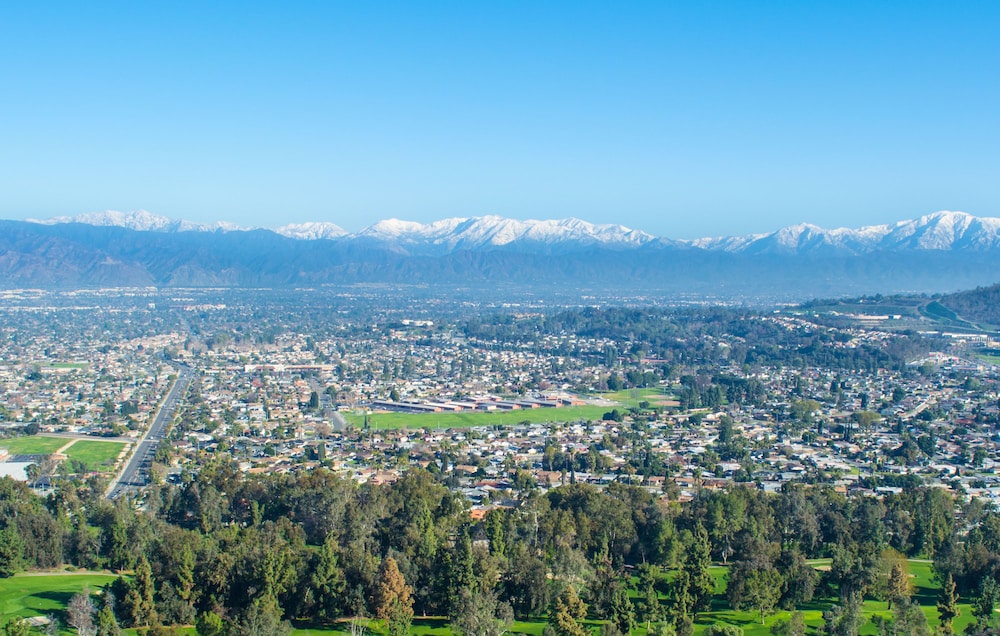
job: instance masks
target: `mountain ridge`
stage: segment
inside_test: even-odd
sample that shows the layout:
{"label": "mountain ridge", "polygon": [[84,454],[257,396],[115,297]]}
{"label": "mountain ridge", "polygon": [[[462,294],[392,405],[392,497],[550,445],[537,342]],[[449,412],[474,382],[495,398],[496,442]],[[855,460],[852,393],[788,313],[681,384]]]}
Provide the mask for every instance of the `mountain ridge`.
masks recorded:
{"label": "mountain ridge", "polygon": [[[387,221],[367,233],[339,234],[340,227],[322,224],[286,226],[282,233],[264,229],[226,230],[227,225],[202,226],[146,217],[137,219],[111,218],[113,224],[46,223],[0,220],[0,288],[163,287],[301,287],[368,284],[441,286],[441,292],[474,287],[499,296],[512,289],[540,294],[573,290],[604,290],[626,298],[695,296],[744,302],[787,301],[878,293],[942,293],[992,284],[1000,280],[1000,220],[974,217],[963,213],[938,213],[907,222],[849,230],[828,230],[804,224],[773,233],[713,240],[711,245],[659,238],[621,226],[598,226],[575,219],[532,223],[492,217],[447,220],[436,225]],[[152,228],[139,230],[123,226],[129,224]]]}
{"label": "mountain ridge", "polygon": [[121,227],[137,231],[170,232],[242,232],[260,230],[299,240],[356,241],[411,255],[443,255],[457,251],[514,248],[554,251],[592,247],[624,250],[651,247],[685,248],[732,253],[761,254],[813,253],[818,254],[858,254],[885,251],[958,249],[988,251],[1000,249],[1000,218],[975,216],[964,212],[942,211],[897,223],[829,229],[805,222],[765,233],[691,239],[670,239],[618,224],[596,224],[574,218],[539,220],[521,220],[492,215],[476,217],[454,217],[426,223],[389,218],[351,233],[331,222],[313,222],[290,224],[273,229],[251,228],[227,222],[204,224],[171,219],[141,210],[129,213],[110,211],[27,222],[49,225],[75,223],[104,227]]}

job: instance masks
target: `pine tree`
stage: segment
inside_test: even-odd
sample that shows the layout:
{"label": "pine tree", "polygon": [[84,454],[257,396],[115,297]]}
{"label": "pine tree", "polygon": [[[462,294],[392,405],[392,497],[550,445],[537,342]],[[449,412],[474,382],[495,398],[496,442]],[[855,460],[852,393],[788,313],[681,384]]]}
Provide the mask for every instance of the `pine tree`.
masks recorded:
{"label": "pine tree", "polygon": [[339,564],[339,548],[335,535],[331,533],[326,539],[320,551],[315,569],[310,580],[315,599],[317,616],[322,619],[331,619],[339,616],[340,598],[344,591],[346,584],[343,572]]}
{"label": "pine tree", "polygon": [[16,616],[9,619],[4,625],[2,631],[3,636],[28,636],[31,628],[29,623],[20,616]]}
{"label": "pine tree", "polygon": [[396,561],[391,557],[386,557],[383,562],[380,574],[377,594],[376,613],[377,617],[386,621],[388,636],[404,636],[408,634],[413,615],[413,607],[412,590],[406,583],[398,568]]}
{"label": "pine tree", "polygon": [[113,610],[109,605],[105,605],[100,611],[97,616],[96,636],[121,636],[122,631],[115,617]]}
{"label": "pine tree", "polygon": [[888,609],[892,609],[893,603],[909,599],[911,592],[909,577],[901,560],[897,560],[893,565],[890,572],[887,583]]}
{"label": "pine tree", "polygon": [[141,555],[136,566],[134,579],[129,583],[128,590],[125,596],[124,605],[127,613],[131,619],[132,626],[141,627],[148,627],[157,623],[157,614],[154,599],[155,589],[150,565],[145,555]]}
{"label": "pine tree", "polygon": [[992,576],[985,576],[979,594],[973,601],[973,613],[977,619],[977,625],[985,629],[991,627],[995,621],[995,609],[1000,599],[1000,587]]}
{"label": "pine tree", "polygon": [[116,512],[115,518],[111,527],[111,543],[109,555],[111,569],[118,571],[126,570],[132,567],[133,563],[133,555],[128,535],[128,531],[123,519],[121,519],[120,513]]}
{"label": "pine tree", "polygon": [[578,596],[573,588],[569,586],[557,597],[550,612],[549,625],[557,636],[588,636],[588,631],[578,623],[587,617],[587,606]]}
{"label": "pine tree", "polygon": [[635,625],[635,613],[633,605],[624,586],[618,586],[613,593],[611,601],[611,619],[618,628],[624,634],[630,634]]}
{"label": "pine tree", "polygon": [[953,634],[952,623],[953,619],[961,614],[957,606],[958,596],[955,582],[950,572],[943,584],[937,605],[937,609],[940,620],[942,633]]}
{"label": "pine tree", "polygon": [[711,575],[710,569],[711,565],[710,546],[708,535],[704,527],[699,522],[693,536],[693,542],[688,550],[683,569],[683,576],[687,579],[688,591],[692,599],[691,616],[696,617],[698,612],[709,609],[714,591],[714,580]]}

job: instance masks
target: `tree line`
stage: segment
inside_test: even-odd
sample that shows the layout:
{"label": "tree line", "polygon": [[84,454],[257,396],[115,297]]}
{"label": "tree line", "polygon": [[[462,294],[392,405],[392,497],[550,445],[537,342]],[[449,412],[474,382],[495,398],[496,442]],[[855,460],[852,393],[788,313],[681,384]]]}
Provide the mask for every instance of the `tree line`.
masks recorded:
{"label": "tree line", "polygon": [[[589,634],[580,622],[585,618],[605,621],[604,634],[626,634],[638,622],[672,633],[690,633],[696,616],[709,609],[715,586],[709,569],[713,562],[728,565],[727,602],[765,617],[779,608],[795,610],[819,596],[839,599],[829,618],[831,630],[858,618],[861,599],[892,600],[904,614],[908,607],[905,573],[907,556],[933,559],[936,573],[955,596],[983,603],[981,627],[991,626],[1000,566],[1000,514],[978,501],[960,502],[941,489],[912,484],[886,497],[846,496],[827,486],[790,485],[782,493],[765,493],[749,484],[718,491],[699,487],[693,499],[682,504],[638,486],[614,482],[605,488],[575,482],[542,493],[528,488],[519,507],[498,507],[473,520],[467,500],[444,485],[441,476],[415,467],[391,485],[360,484],[324,469],[298,474],[243,475],[231,460],[215,459],[179,486],[161,485],[151,490],[144,509],[101,499],[94,484],[63,488],[43,500],[10,478],[0,479],[0,575],[67,564],[89,569],[108,568],[123,575],[104,592],[105,623],[164,631],[163,625],[196,625],[201,635],[287,633],[289,620],[318,626],[347,617],[383,619],[390,634],[407,634],[412,616],[447,616],[455,634],[501,634],[513,618],[547,621],[550,635]],[[807,559],[831,558],[829,571],[818,572]]]}

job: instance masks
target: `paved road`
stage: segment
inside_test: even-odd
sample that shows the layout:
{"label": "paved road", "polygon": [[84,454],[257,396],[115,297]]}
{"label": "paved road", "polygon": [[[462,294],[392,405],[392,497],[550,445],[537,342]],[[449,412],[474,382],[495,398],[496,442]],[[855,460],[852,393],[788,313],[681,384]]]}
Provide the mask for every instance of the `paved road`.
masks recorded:
{"label": "paved road", "polygon": [[112,500],[119,497],[130,488],[145,486],[148,482],[148,469],[155,455],[157,446],[165,434],[168,423],[172,420],[177,407],[190,385],[193,375],[191,368],[184,365],[174,365],[178,372],[178,376],[149,428],[137,445],[129,461],[115,480],[113,480],[105,496]]}

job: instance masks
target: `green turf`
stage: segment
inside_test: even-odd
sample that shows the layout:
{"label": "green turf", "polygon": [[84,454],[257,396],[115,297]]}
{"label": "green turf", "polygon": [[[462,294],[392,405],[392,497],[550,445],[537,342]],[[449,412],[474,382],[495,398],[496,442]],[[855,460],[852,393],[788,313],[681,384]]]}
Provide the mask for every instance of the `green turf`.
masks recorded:
{"label": "green turf", "polygon": [[61,362],[63,363],[54,363],[47,365],[51,368],[58,369],[84,369],[88,367],[88,363]]}
{"label": "green turf", "polygon": [[81,440],[76,442],[65,451],[68,459],[83,462],[91,470],[99,470],[112,467],[124,446],[122,442],[87,440]]}
{"label": "green turf", "polygon": [[663,387],[648,387],[650,388],[630,389],[600,394],[602,398],[613,401],[629,404],[639,401],[646,400],[652,401],[656,399],[670,399],[674,396],[671,391]]}
{"label": "green turf", "polygon": [[[88,574],[49,574],[43,575],[21,574],[5,579],[0,579],[0,619],[3,623],[15,616],[26,618],[54,614],[65,624],[63,610],[72,596],[80,592],[85,586],[95,593],[103,586],[116,579],[115,575],[86,573]],[[69,634],[76,633],[67,629],[60,634]]]}
{"label": "green turf", "polygon": [[[481,426],[513,425],[525,422],[533,423],[568,422],[583,420],[598,420],[611,409],[607,407],[593,406],[577,406],[558,408],[542,408],[500,412],[421,413],[417,414],[392,412],[370,414],[368,418],[369,424],[373,429],[397,429],[401,428],[416,429],[429,428],[433,429],[462,428]],[[344,415],[348,422],[357,427],[362,426],[365,418],[364,414],[351,413]]]}
{"label": "green turf", "polygon": [[11,455],[21,454],[38,455],[47,455],[53,453],[71,440],[67,438],[48,437],[40,435],[34,436],[26,436],[7,439],[0,439],[0,448],[6,448]]}

